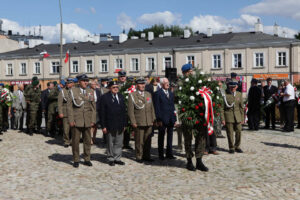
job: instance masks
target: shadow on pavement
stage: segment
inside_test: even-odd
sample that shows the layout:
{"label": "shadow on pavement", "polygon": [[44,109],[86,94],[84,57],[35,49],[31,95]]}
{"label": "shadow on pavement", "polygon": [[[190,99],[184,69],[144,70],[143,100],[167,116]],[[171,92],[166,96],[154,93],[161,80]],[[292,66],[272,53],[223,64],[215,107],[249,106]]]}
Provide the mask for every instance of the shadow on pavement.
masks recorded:
{"label": "shadow on pavement", "polygon": [[58,140],[58,139],[53,138],[44,142],[51,145],[56,145],[63,146],[63,144],[62,140]]}
{"label": "shadow on pavement", "polygon": [[55,153],[56,154],[53,154],[47,157],[50,159],[57,162],[61,162],[72,165],[72,159],[73,159],[72,155],[68,154],[67,155]]}
{"label": "shadow on pavement", "polygon": [[292,148],[299,149],[300,151],[300,146],[291,145],[287,144],[272,143],[266,142],[260,142],[262,143],[269,146],[281,147],[286,148]]}

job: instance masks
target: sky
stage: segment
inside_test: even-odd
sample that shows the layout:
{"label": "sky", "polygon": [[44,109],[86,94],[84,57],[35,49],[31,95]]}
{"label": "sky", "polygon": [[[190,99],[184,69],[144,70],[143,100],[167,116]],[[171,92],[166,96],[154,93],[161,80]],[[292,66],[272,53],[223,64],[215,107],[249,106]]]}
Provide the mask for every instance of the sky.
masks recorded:
{"label": "sky", "polygon": [[[234,32],[250,31],[254,31],[254,25],[259,17],[264,27],[264,32],[273,34],[273,26],[275,22],[280,26],[280,36],[286,32],[288,37],[293,37],[300,29],[300,0],[195,0],[152,0],[148,1],[138,0],[61,0],[62,4],[62,12],[64,27],[64,37],[69,43],[73,40],[84,41],[88,35],[103,33],[112,33],[112,35],[119,35],[123,29],[128,30],[131,28],[138,29],[143,29],[155,24],[178,25],[183,27],[187,26],[191,27],[194,31],[206,32],[207,28],[212,28],[213,33],[219,33],[228,30],[231,26]],[[13,30],[13,33],[28,34],[29,32],[38,34],[40,24],[42,27],[42,34],[45,40],[55,43],[59,43],[59,25],[60,21],[59,8],[59,0],[0,0],[1,4],[0,9],[0,18],[3,22],[3,30]]]}

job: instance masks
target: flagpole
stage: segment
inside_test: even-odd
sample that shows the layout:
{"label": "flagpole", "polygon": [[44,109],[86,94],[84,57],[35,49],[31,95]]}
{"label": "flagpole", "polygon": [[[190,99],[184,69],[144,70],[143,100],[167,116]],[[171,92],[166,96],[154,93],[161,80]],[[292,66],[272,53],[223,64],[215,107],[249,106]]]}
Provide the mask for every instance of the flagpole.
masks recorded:
{"label": "flagpole", "polygon": [[62,0],[59,0],[60,14],[60,58],[59,73],[59,80],[61,80],[62,74],[62,64],[63,56],[62,58],[63,54],[63,46],[62,42],[63,36],[63,31],[62,16],[61,1]]}

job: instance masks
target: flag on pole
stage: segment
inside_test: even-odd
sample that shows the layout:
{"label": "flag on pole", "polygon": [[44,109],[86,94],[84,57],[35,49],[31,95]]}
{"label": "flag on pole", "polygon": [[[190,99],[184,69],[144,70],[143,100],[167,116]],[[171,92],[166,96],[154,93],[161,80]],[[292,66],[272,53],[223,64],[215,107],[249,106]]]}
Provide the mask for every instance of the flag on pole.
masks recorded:
{"label": "flag on pole", "polygon": [[69,49],[66,53],[64,61],[66,64],[69,60]]}
{"label": "flag on pole", "polygon": [[50,56],[50,54],[46,51],[45,50],[39,54],[43,56],[43,58],[46,58]]}

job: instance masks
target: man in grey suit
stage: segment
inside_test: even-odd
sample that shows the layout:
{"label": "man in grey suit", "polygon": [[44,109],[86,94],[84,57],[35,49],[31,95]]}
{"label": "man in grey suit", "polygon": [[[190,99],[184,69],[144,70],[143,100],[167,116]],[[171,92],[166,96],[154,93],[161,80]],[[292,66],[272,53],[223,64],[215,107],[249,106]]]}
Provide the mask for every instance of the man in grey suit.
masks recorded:
{"label": "man in grey suit", "polygon": [[13,97],[13,102],[12,107],[14,111],[15,115],[14,127],[20,131],[21,133],[23,130],[23,124],[24,112],[26,108],[26,103],[23,92],[24,92],[24,86],[23,84],[19,84],[18,86],[18,90],[13,93],[14,99]]}

